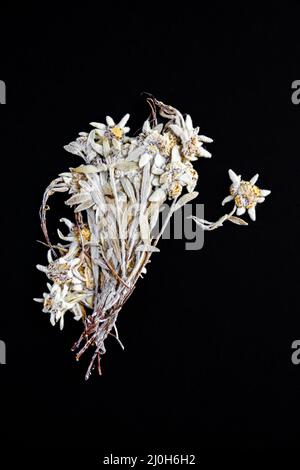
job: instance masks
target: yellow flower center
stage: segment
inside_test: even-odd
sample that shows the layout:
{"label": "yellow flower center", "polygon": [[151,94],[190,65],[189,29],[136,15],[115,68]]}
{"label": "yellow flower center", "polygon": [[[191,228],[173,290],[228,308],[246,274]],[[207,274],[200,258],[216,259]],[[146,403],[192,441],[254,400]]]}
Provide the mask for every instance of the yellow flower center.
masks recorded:
{"label": "yellow flower center", "polygon": [[84,240],[89,241],[91,237],[91,233],[89,229],[86,226],[81,229],[81,234]]}
{"label": "yellow flower center", "polygon": [[175,181],[173,183],[169,192],[169,196],[172,198],[178,197],[181,194],[182,190],[182,186],[179,182]]}
{"label": "yellow flower center", "polygon": [[158,147],[156,145],[152,144],[151,144],[147,147],[147,150],[150,154],[154,155],[158,153],[159,151]]}
{"label": "yellow flower center", "polygon": [[178,144],[178,139],[174,134],[169,131],[164,134],[163,153],[164,153],[169,156],[171,155],[173,147]]}
{"label": "yellow flower center", "polygon": [[86,226],[82,226],[78,231],[78,228],[76,227],[73,229],[75,233],[76,237],[78,241],[81,241],[81,236],[84,241],[90,241],[91,235],[91,233],[88,227]]}
{"label": "yellow flower center", "polygon": [[117,127],[114,127],[110,129],[111,133],[113,134],[115,138],[120,139],[122,138],[123,134],[123,132],[121,128]]}
{"label": "yellow flower center", "polygon": [[247,209],[249,209],[255,206],[259,197],[260,197],[261,192],[259,188],[257,186],[253,185],[249,182],[242,181],[239,188],[238,193],[235,198],[235,203],[237,207],[244,207]]}

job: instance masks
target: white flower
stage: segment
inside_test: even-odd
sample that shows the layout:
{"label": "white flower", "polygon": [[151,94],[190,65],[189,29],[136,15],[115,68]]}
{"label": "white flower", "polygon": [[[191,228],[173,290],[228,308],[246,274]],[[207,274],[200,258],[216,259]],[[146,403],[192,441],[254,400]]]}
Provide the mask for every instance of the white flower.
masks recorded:
{"label": "white flower", "polygon": [[66,284],[62,287],[57,284],[50,285],[52,284],[46,283],[50,293],[44,293],[42,298],[34,298],[35,301],[43,303],[43,312],[50,313],[50,323],[54,326],[56,322],[60,321],[60,329],[62,330],[64,326],[64,316],[67,310],[73,310],[75,320],[79,320],[82,316],[82,312],[75,306],[78,301],[83,297],[79,295],[70,294],[68,290],[68,285]]}
{"label": "white flower", "polygon": [[79,291],[83,291],[83,284],[84,278],[80,274],[77,269],[81,263],[81,260],[78,258],[74,258],[69,260],[64,257],[59,258],[53,261],[51,258],[51,249],[48,252],[48,260],[50,261],[48,266],[37,265],[37,269],[45,273],[50,280],[59,285],[70,284],[73,290]]}
{"label": "white flower", "polygon": [[214,141],[212,139],[203,135],[198,135],[199,131],[199,127],[193,128],[193,124],[190,115],[186,115],[186,120],[184,121],[181,115],[177,117],[176,124],[171,124],[170,128],[174,133],[177,136],[181,139],[182,147],[182,153],[186,159],[193,161],[198,159],[196,157],[201,157],[210,158],[212,154],[203,148],[203,143],[210,143]]}
{"label": "white flower", "polygon": [[134,161],[138,162],[140,168],[144,167],[148,162],[153,161],[154,163],[154,169],[162,167],[166,162],[166,158],[162,155],[165,144],[165,137],[159,133],[156,127],[147,133],[145,138],[141,141],[138,140],[136,143],[137,146],[129,153],[128,158],[129,161]]}
{"label": "white flower", "polygon": [[192,192],[196,186],[198,175],[189,161],[183,162],[180,158],[179,154],[174,146],[171,161],[166,165],[164,170],[160,177],[156,176],[157,180],[151,182],[155,186],[160,186],[150,195],[149,201],[154,202],[164,201],[168,196],[172,200],[181,194],[183,187],[187,187],[188,192]]}
{"label": "white flower", "polygon": [[222,202],[222,205],[230,201],[234,200],[236,209],[237,216],[243,215],[247,210],[250,217],[254,222],[256,219],[256,204],[264,202],[266,196],[268,196],[271,192],[270,190],[260,189],[255,184],[259,176],[257,173],[250,181],[241,180],[241,175],[237,175],[234,171],[230,169],[228,173],[232,183],[230,187],[230,195],[225,198]]}
{"label": "white flower", "polygon": [[131,115],[127,114],[116,124],[114,120],[109,116],[106,117],[106,124],[94,122],[89,123],[97,129],[97,134],[103,137],[110,137],[114,139],[121,140],[130,129],[130,128],[125,126],[128,121],[130,116]]}
{"label": "white flower", "polygon": [[142,133],[146,136],[155,131],[159,133],[161,133],[161,132],[163,128],[163,123],[159,124],[152,128],[151,127],[149,120],[147,119],[144,123],[142,129]]}

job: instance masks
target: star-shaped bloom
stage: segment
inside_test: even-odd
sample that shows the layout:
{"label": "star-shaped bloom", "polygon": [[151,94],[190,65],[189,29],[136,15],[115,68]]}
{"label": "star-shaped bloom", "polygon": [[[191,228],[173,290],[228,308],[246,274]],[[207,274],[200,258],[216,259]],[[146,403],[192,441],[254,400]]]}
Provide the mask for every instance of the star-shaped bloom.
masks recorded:
{"label": "star-shaped bloom", "polygon": [[129,132],[130,128],[126,126],[130,116],[131,115],[127,114],[116,124],[114,120],[109,116],[106,117],[106,124],[94,122],[91,122],[90,125],[91,125],[97,129],[97,134],[102,136],[106,136],[110,135],[113,139],[121,140],[124,135]]}
{"label": "star-shaped bloom", "polygon": [[203,148],[203,143],[210,143],[214,141],[210,138],[203,135],[199,135],[199,127],[194,128],[192,120],[190,116],[191,115],[187,115],[185,121],[184,121],[182,117],[177,119],[177,124],[170,124],[170,128],[176,136],[180,138],[182,145],[182,152],[185,158],[192,161],[197,160],[197,157],[201,157],[210,158],[212,154]]}
{"label": "star-shaped bloom", "polygon": [[64,316],[67,311],[73,312],[75,320],[80,320],[82,317],[82,310],[78,302],[84,299],[84,295],[79,293],[72,293],[70,292],[67,284],[64,284],[63,287],[55,283],[52,286],[49,282],[47,285],[49,292],[43,294],[43,298],[34,298],[35,301],[43,303],[43,313],[50,313],[50,321],[53,326],[58,322],[60,323],[60,329],[62,330],[64,326]]}
{"label": "star-shaped bloom", "polygon": [[255,183],[257,182],[259,175],[257,174],[248,181],[241,180],[241,175],[237,175],[234,171],[230,169],[228,173],[232,183],[230,187],[230,195],[225,198],[222,202],[222,206],[223,205],[228,202],[234,200],[236,209],[236,214],[239,216],[244,214],[247,210],[250,217],[254,222],[256,219],[256,204],[264,202],[266,196],[267,196],[272,192],[269,190],[261,189],[257,187]]}

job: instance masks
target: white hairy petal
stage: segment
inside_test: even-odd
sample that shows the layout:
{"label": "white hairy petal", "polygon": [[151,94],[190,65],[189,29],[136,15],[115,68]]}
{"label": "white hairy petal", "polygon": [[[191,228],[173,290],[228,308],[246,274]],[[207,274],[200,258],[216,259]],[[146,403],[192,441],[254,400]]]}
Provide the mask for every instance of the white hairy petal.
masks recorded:
{"label": "white hairy petal", "polygon": [[181,157],[179,149],[179,147],[177,145],[172,148],[171,159],[172,163],[181,161]]}
{"label": "white hairy petal", "polygon": [[164,172],[165,171],[161,168],[157,168],[154,164],[151,169],[151,173],[154,175],[162,175]]}
{"label": "white hairy petal", "polygon": [[213,141],[213,139],[204,135],[199,135],[198,137],[200,141],[204,142],[205,143],[212,143]]}
{"label": "white hairy petal", "polygon": [[46,273],[48,273],[48,267],[46,267],[42,265],[38,264],[37,266],[36,264],[36,268],[40,271]]}
{"label": "white hairy petal", "polygon": [[212,154],[202,147],[201,147],[199,151],[200,156],[206,158],[211,158]]}
{"label": "white hairy petal", "polygon": [[106,116],[106,121],[108,126],[112,127],[115,126],[115,122],[114,121],[110,116]]}
{"label": "white hairy petal", "polygon": [[151,131],[151,128],[149,120],[147,119],[144,123],[142,129],[143,132],[147,133]]}
{"label": "white hairy petal", "polygon": [[251,219],[254,221],[256,220],[256,210],[254,205],[253,207],[252,207],[248,209],[248,213]]}
{"label": "white hairy petal", "polygon": [[172,124],[169,126],[170,128],[174,133],[176,135],[179,137],[182,137],[183,133],[183,129],[179,127],[179,126],[175,124]]}
{"label": "white hairy petal", "polygon": [[188,130],[193,130],[193,123],[190,115],[188,114],[186,117],[186,119],[185,123]]}
{"label": "white hairy petal", "polygon": [[163,125],[164,127],[163,123],[161,123],[157,125],[152,129],[155,131],[159,133],[161,133],[163,129]]}
{"label": "white hairy petal", "polygon": [[238,207],[236,212],[238,216],[241,215],[243,215],[246,211],[247,210],[243,207]]}
{"label": "white hairy petal", "polygon": [[104,130],[106,126],[104,125],[106,124],[95,122],[90,122],[90,125],[98,129],[103,130]]}
{"label": "white hairy petal", "polygon": [[234,198],[234,197],[230,195],[226,197],[225,197],[222,202],[222,206],[223,206],[228,202],[232,201]]}
{"label": "white hairy petal", "polygon": [[256,175],[251,178],[250,183],[254,185],[257,181],[259,176],[258,172]]}
{"label": "white hairy petal", "polygon": [[271,194],[271,191],[269,190],[262,189],[260,192],[261,196],[264,197],[269,196],[267,195]]}
{"label": "white hairy petal", "polygon": [[128,114],[125,114],[123,118],[120,121],[117,126],[121,128],[122,130],[128,121],[130,117],[130,114],[126,113]]}
{"label": "white hairy petal", "polygon": [[229,169],[228,172],[229,176],[231,180],[235,185],[239,185],[240,183],[240,178],[233,170]]}
{"label": "white hairy petal", "polygon": [[74,227],[74,223],[69,220],[70,219],[65,218],[61,218],[60,221],[61,222],[65,223],[70,230]]}
{"label": "white hairy petal", "polygon": [[164,165],[166,161],[164,157],[163,157],[159,154],[158,153],[155,157],[154,162],[157,167],[160,167]]}
{"label": "white hairy petal", "polygon": [[153,156],[147,153],[144,153],[140,158],[139,162],[139,166],[140,168],[144,167],[151,159],[152,157]]}

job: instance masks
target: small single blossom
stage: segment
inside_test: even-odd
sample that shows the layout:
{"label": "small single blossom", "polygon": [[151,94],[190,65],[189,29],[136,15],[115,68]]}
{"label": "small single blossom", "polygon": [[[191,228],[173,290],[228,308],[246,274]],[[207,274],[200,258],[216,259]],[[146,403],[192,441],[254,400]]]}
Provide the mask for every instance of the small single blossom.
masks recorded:
{"label": "small single blossom", "polygon": [[250,217],[254,222],[256,219],[256,205],[265,201],[265,197],[271,193],[271,190],[261,189],[256,185],[259,175],[257,174],[248,181],[241,180],[241,175],[237,175],[234,171],[230,169],[228,173],[232,183],[230,187],[230,195],[223,200],[222,205],[230,201],[234,201],[236,209],[236,214],[239,216],[244,214],[247,210]]}

